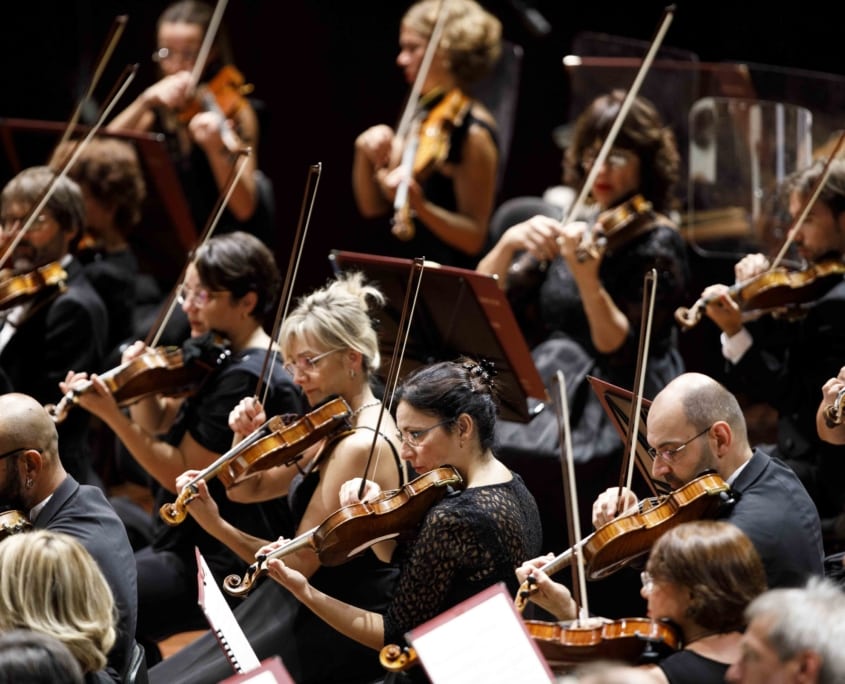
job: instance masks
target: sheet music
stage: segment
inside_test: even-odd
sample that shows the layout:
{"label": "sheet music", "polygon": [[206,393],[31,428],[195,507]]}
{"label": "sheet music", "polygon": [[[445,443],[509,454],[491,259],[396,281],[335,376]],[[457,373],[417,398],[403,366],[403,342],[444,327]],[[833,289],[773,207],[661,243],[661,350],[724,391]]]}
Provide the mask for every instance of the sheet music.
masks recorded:
{"label": "sheet music", "polygon": [[260,663],[253,649],[249,643],[198,548],[195,547],[198,572],[198,601],[223,650],[236,672],[245,673],[260,667]]}
{"label": "sheet music", "polygon": [[425,670],[434,684],[463,684],[469,681],[483,681],[488,684],[547,684],[554,681],[551,671],[530,637],[507,592],[504,583],[500,583],[483,591],[413,630],[406,637],[416,651]]}

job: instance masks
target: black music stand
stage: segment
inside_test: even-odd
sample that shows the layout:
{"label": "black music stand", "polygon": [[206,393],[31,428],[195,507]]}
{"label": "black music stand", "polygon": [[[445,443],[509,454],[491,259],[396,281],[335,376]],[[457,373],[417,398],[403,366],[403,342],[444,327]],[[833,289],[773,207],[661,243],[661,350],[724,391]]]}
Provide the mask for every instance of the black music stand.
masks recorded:
{"label": "black music stand", "polygon": [[[399,377],[417,367],[444,360],[452,360],[461,355],[491,360],[496,366],[502,419],[527,423],[530,419],[527,397],[546,400],[546,391],[506,297],[493,277],[470,270],[433,264],[426,261]],[[335,271],[346,270],[359,270],[378,285],[388,299],[379,331],[381,351],[386,360],[392,356],[413,260],[334,250],[329,257]]]}
{"label": "black music stand", "polygon": [[[622,441],[627,447],[628,443],[629,422],[634,399],[632,392],[592,376],[586,376],[605,411],[610,418]],[[667,483],[652,478],[651,471],[653,460],[648,453],[649,444],[647,440],[646,421],[651,402],[644,398],[641,405],[636,448],[636,466],[653,493],[667,493],[672,490]]]}
{"label": "black music stand", "polygon": [[[138,156],[147,187],[147,195],[143,208],[143,221],[129,239],[142,271],[150,273],[169,289],[181,271],[187,254],[196,244],[197,231],[179,179],[170,157],[162,133],[99,130],[97,136],[116,138],[132,144]],[[47,163],[54,147],[66,128],[66,124],[58,122],[0,118],[0,142],[3,152],[0,162],[0,176],[6,181],[25,168]],[[89,126],[77,125],[73,130],[74,139],[83,138],[90,130]]]}

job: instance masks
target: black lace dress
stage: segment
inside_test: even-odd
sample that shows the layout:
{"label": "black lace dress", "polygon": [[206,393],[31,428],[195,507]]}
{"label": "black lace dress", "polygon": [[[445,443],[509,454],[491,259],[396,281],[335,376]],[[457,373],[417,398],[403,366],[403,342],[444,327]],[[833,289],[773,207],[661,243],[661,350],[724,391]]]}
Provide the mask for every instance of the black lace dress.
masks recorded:
{"label": "black lace dress", "polygon": [[[518,588],[514,569],[524,561],[540,554],[541,531],[537,505],[518,474],[514,474],[512,480],[506,483],[467,489],[448,496],[430,510],[413,542],[399,547],[394,557],[400,566],[400,576],[396,590],[384,616],[385,643],[403,644],[405,634],[410,630],[488,587],[503,581],[514,596]],[[407,673],[390,674],[385,681],[427,681],[421,668],[415,668]]]}

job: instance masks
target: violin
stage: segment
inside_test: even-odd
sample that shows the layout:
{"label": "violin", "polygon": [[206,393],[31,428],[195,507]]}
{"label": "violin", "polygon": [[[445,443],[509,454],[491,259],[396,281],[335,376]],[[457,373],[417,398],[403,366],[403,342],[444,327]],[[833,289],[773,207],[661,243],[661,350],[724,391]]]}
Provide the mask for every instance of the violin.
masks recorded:
{"label": "violin", "polygon": [[19,510],[12,509],[0,512],[0,541],[13,534],[28,531],[32,529],[32,525],[28,517]]}
{"label": "violin", "polygon": [[286,416],[273,417],[201,472],[182,489],[175,502],[161,505],[160,516],[167,524],[174,526],[184,521],[187,513],[186,507],[198,494],[197,483],[218,475],[226,488],[260,470],[265,470],[279,465],[290,466],[300,460],[303,451],[323,438],[351,428],[349,421],[352,412],[345,400],[336,396],[293,422],[286,422]]}
{"label": "violin", "polygon": [[[608,522],[583,539],[580,548],[585,561],[587,577],[592,580],[600,579],[609,575],[646,553],[663,533],[684,522],[715,516],[726,505],[733,503],[731,489],[717,473],[707,473],[695,479],[664,497],[640,502],[637,511],[617,518]],[[570,564],[577,548],[571,547],[541,568],[548,574],[552,574]],[[536,590],[528,578],[520,588],[515,603],[519,611],[523,610],[526,600]]]}
{"label": "violin", "polygon": [[66,291],[67,274],[58,262],[52,262],[28,272],[12,275],[0,281],[0,310],[11,308],[25,303],[44,290],[54,288],[61,292]]}
{"label": "violin", "polygon": [[230,119],[244,106],[247,101],[245,96],[253,92],[253,85],[246,83],[243,75],[234,65],[224,65],[208,83],[198,86],[195,95],[179,113],[178,118],[183,124],[187,124],[194,116],[202,111],[219,111],[224,119]]}
{"label": "violin", "polygon": [[[791,270],[781,267],[771,269],[730,287],[728,293],[746,314],[774,312],[795,315],[803,313],[802,306],[813,302],[828,292],[845,274],[845,263],[839,259],[830,259],[819,262],[801,270]],[[716,298],[701,298],[690,308],[679,307],[675,313],[676,320],[682,329],[687,330],[698,323],[705,307],[714,302]]]}
{"label": "violin", "polygon": [[452,487],[459,487],[464,483],[460,474],[453,466],[441,466],[421,475],[397,490],[386,490],[373,500],[345,506],[332,514],[318,526],[294,538],[250,565],[243,577],[231,574],[224,579],[224,588],[230,595],[244,597],[250,592],[257,581],[267,573],[268,560],[279,558],[304,548],[311,548],[324,566],[337,566],[359,555],[378,542],[393,539],[401,539],[414,530],[430,508],[442,499]]}
{"label": "violin", "polygon": [[[448,158],[452,131],[461,125],[472,104],[472,100],[459,89],[455,88],[450,91],[433,107],[429,110],[424,120],[418,123],[406,144],[406,153],[410,158],[403,157],[402,164],[406,166],[410,163],[413,178],[418,181],[423,181]],[[407,200],[407,183],[403,183],[397,191],[397,195],[400,199],[396,202],[392,231],[395,236],[403,240],[411,240],[414,236],[415,230]]]}
{"label": "violin", "polygon": [[678,630],[669,623],[645,618],[624,618],[589,627],[558,623],[528,620],[524,623],[531,637],[553,670],[579,663],[600,659],[613,660],[634,664],[642,664],[656,661],[681,648],[682,640]]}
{"label": "violin", "polygon": [[[637,194],[617,206],[600,213],[596,221],[596,230],[592,231],[592,238],[584,253],[593,258],[597,258],[608,249],[616,249],[633,239],[654,229],[656,225],[652,204],[641,195]],[[523,252],[511,265],[508,272],[508,287],[515,285],[525,286],[535,273],[544,271],[548,267],[548,262],[540,262],[528,252]]]}
{"label": "violin", "polygon": [[[100,375],[120,407],[125,407],[153,395],[164,395],[174,397],[185,396],[194,392],[204,380],[230,357],[229,342],[214,334],[207,334],[189,340],[181,347],[170,346],[153,348],[134,359]],[[94,385],[88,381],[64,394],[58,404],[45,407],[55,423],[61,423],[66,417],[71,408],[78,403],[78,397],[91,389]]]}

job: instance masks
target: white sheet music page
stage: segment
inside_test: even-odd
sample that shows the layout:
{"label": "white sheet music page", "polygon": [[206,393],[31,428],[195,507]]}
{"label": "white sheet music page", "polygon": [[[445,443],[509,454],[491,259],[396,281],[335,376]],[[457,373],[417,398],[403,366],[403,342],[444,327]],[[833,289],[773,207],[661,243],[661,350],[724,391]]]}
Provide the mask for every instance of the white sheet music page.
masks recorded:
{"label": "white sheet music page", "polygon": [[411,631],[406,636],[410,644],[414,647],[427,674],[434,684],[464,684],[470,681],[482,681],[488,684],[548,684],[555,681],[552,673],[530,636],[502,582],[479,593]]}
{"label": "white sheet music page", "polygon": [[207,619],[212,630],[216,635],[221,647],[237,673],[244,673],[258,668],[260,663],[252,647],[246,638],[242,630],[198,548],[195,548],[198,572],[198,601]]}

